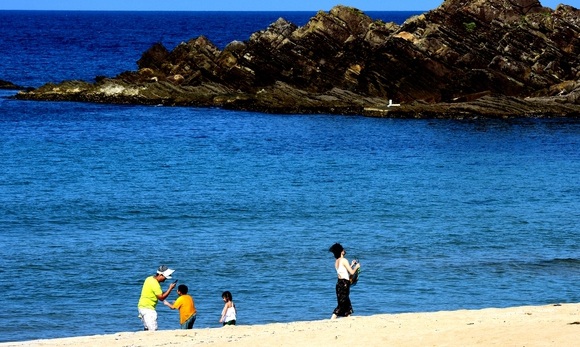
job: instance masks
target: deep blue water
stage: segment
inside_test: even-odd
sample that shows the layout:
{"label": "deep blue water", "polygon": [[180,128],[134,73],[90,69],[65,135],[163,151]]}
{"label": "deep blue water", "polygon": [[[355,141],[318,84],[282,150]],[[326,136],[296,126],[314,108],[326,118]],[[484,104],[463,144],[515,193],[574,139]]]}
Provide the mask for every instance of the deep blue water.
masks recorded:
{"label": "deep blue water", "polygon": [[[222,291],[231,290],[239,312],[239,325],[329,318],[335,305],[333,258],[327,247],[337,241],[345,244],[348,258],[359,257],[363,267],[360,283],[351,290],[356,315],[580,302],[577,282],[580,277],[580,124],[579,120],[541,119],[477,121],[379,119],[325,115],[270,115],[214,109],[154,107],[18,101],[7,97],[15,92],[3,91],[0,100],[0,285],[4,290],[0,342],[141,330],[136,308],[142,282],[161,263],[176,269],[175,277],[189,286],[199,312],[195,327],[218,327]],[[135,67],[141,53],[158,40],[169,48],[203,33],[221,48],[233,40],[243,40],[281,16],[302,26],[313,13],[145,13],[0,12],[0,79],[33,86],[69,79],[92,79],[97,75],[112,76]],[[178,314],[161,305],[158,309],[160,329],[178,328]],[[385,21],[398,13],[380,13]]]}
{"label": "deep blue water", "polygon": [[[37,87],[48,82],[59,82],[72,79],[91,81],[97,76],[115,76],[124,71],[137,69],[136,63],[144,52],[155,43],[160,42],[170,51],[182,42],[186,42],[201,35],[205,36],[220,49],[235,40],[243,41],[248,39],[252,33],[265,29],[281,17],[301,27],[316,13],[312,12],[96,12],[70,11],[0,11],[0,58],[0,79],[7,80],[19,85]],[[371,18],[400,23],[419,12],[367,12]]]}

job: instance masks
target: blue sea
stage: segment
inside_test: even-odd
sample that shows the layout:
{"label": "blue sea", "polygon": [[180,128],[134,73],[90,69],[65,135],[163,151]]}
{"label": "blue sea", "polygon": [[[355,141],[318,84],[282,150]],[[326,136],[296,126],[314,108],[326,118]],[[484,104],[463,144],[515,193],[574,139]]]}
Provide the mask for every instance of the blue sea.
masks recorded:
{"label": "blue sea", "polygon": [[[195,328],[220,328],[221,291],[231,291],[238,310],[238,325],[328,319],[336,305],[334,259],[328,249],[335,241],[344,244],[349,259],[358,258],[363,266],[359,283],[350,291],[355,315],[484,308],[580,302],[580,121],[576,119],[455,120],[407,120],[328,115],[277,115],[206,108],[162,107],[21,101],[11,98],[15,91],[0,91],[0,286],[3,290],[0,342],[100,334],[142,330],[136,307],[143,281],[162,263],[176,270],[174,277],[189,287],[199,312]],[[0,11],[0,79],[30,87],[69,79],[94,80],[96,75],[113,76],[135,68],[140,55],[156,41],[170,48],[203,34],[221,48],[233,40],[245,40],[281,17],[303,26],[315,12],[36,12]],[[159,304],[159,329],[177,329],[179,313]],[[370,17],[401,23],[414,12],[370,12]]]}

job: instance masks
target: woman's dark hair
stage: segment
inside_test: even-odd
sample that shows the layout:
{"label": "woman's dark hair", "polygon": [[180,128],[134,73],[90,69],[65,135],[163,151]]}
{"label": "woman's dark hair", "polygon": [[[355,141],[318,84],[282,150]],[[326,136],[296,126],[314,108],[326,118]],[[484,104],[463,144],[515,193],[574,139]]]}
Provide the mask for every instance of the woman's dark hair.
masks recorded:
{"label": "woman's dark hair", "polygon": [[341,254],[344,249],[342,245],[339,243],[334,243],[329,249],[329,251],[333,253],[334,257],[337,259],[341,257]]}
{"label": "woman's dark hair", "polygon": [[183,294],[184,294],[184,295],[188,293],[188,287],[185,285],[182,284],[178,286],[178,290]]}
{"label": "woman's dark hair", "polygon": [[224,291],[222,294],[222,298],[224,298],[228,301],[232,301],[233,300],[232,298],[232,294],[228,291]]}

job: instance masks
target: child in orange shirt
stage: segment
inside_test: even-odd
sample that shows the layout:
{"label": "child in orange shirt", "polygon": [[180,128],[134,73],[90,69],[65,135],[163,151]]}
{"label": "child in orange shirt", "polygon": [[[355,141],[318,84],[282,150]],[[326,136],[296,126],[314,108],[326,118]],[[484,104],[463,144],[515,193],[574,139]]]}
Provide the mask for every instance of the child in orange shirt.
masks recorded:
{"label": "child in orange shirt", "polygon": [[181,329],[192,329],[196,318],[196,310],[194,301],[192,297],[188,293],[188,287],[182,284],[178,286],[177,292],[179,296],[176,301],[172,304],[165,300],[163,303],[167,306],[172,309],[178,309],[180,316],[180,321]]}

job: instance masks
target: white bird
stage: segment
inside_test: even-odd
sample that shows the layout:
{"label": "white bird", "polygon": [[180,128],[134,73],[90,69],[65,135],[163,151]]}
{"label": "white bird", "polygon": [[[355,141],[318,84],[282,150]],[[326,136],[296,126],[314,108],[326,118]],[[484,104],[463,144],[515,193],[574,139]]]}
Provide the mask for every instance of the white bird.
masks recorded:
{"label": "white bird", "polygon": [[389,99],[389,103],[388,103],[387,107],[400,106],[400,104],[393,104],[392,99]]}

